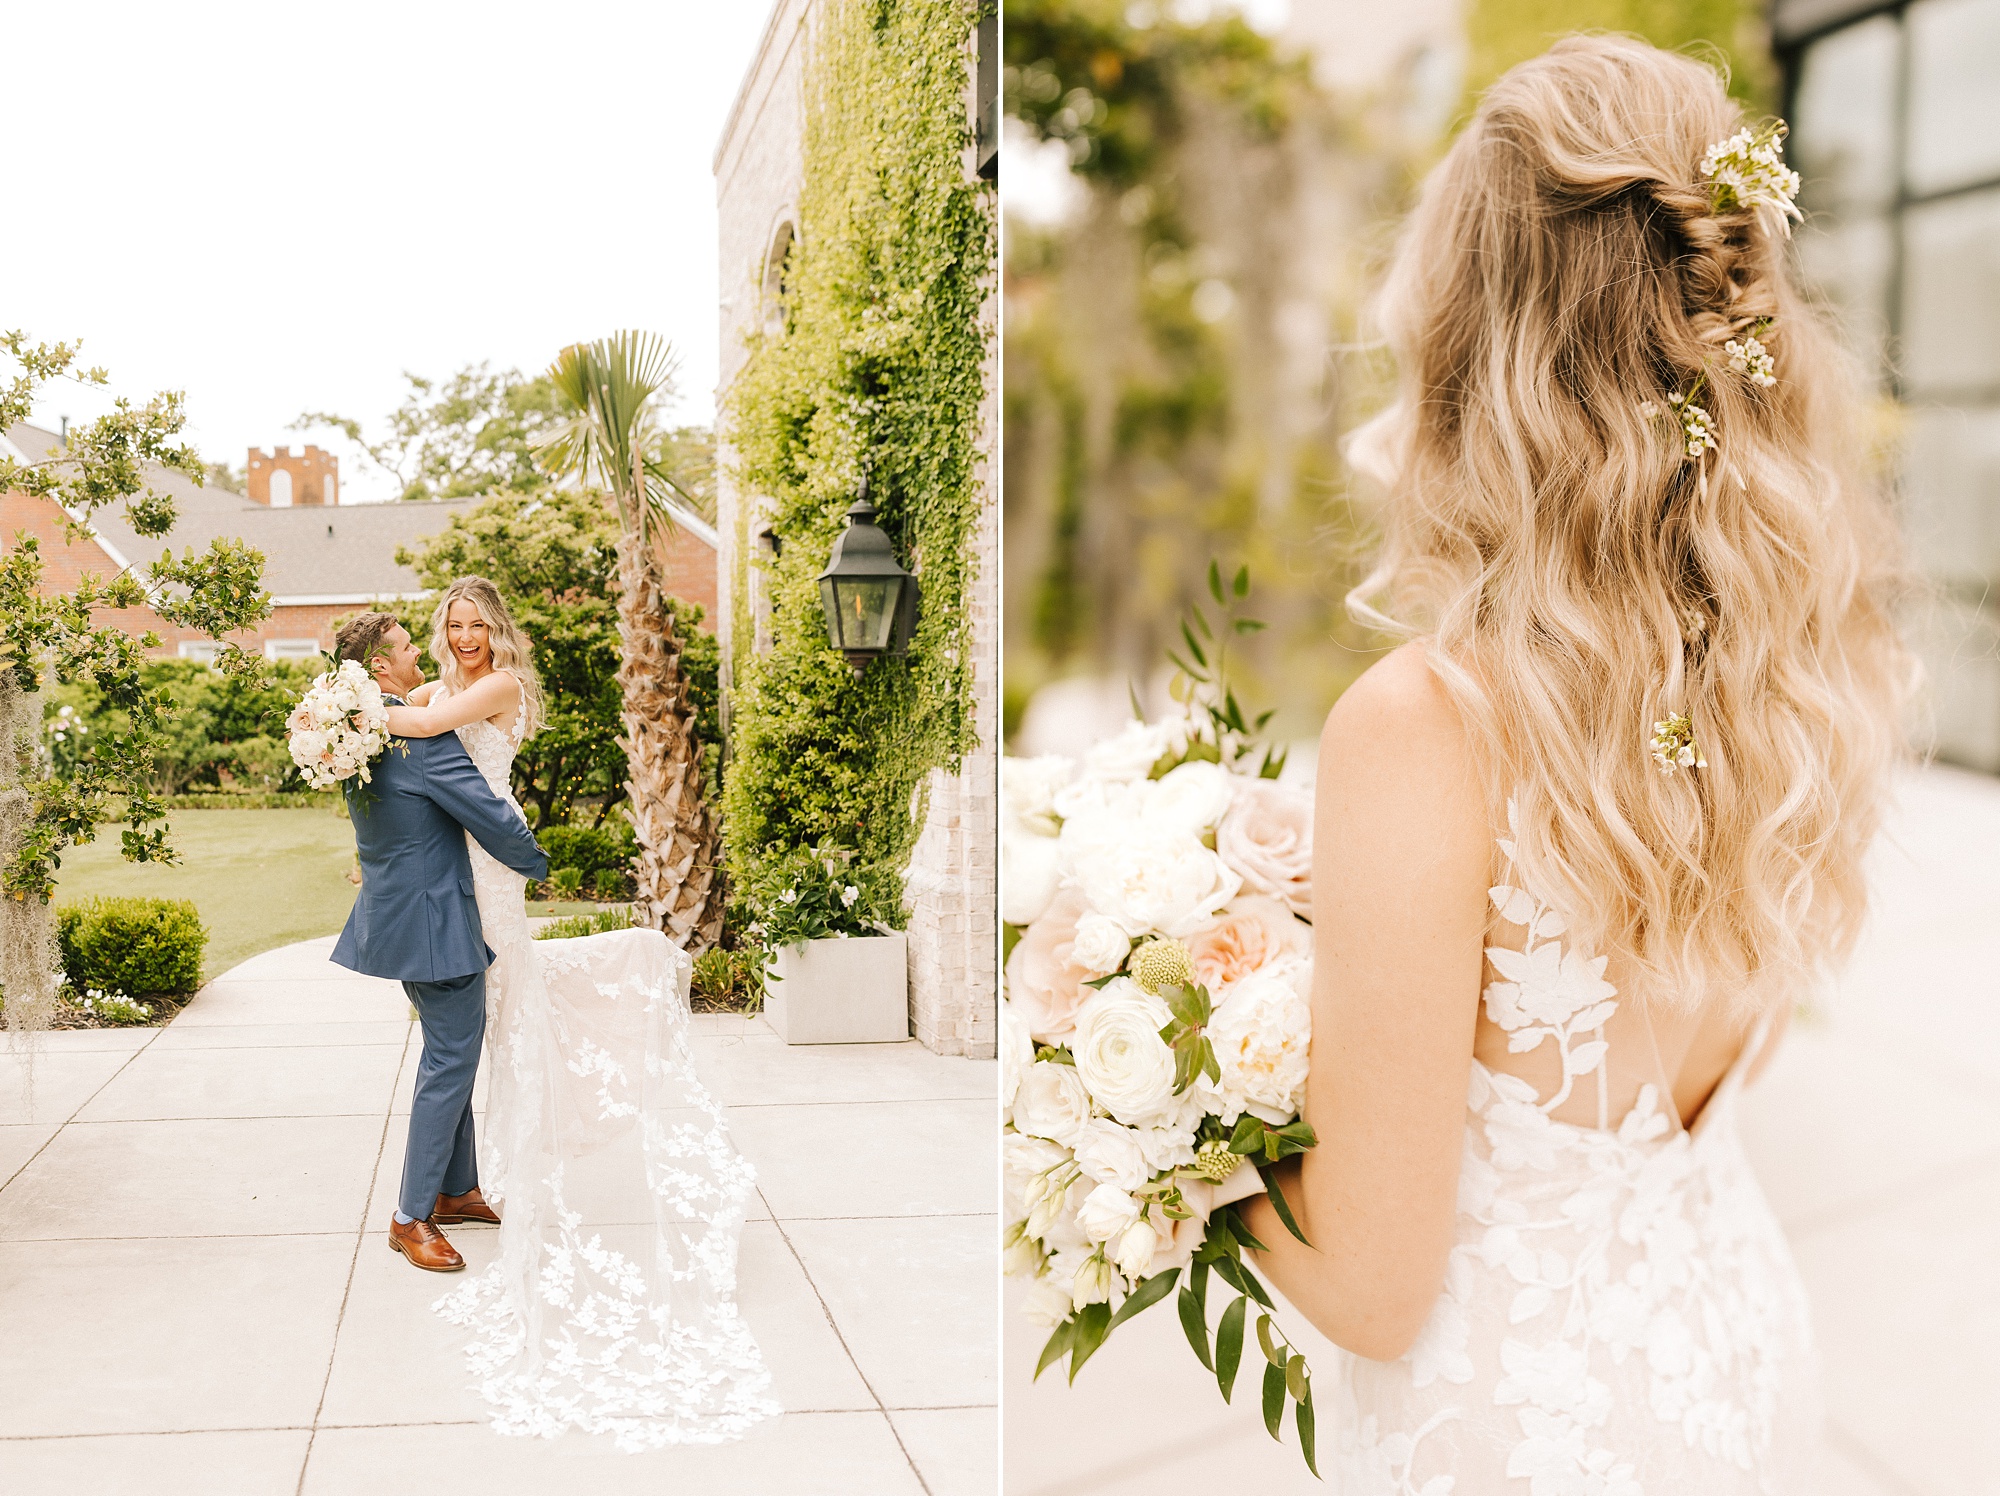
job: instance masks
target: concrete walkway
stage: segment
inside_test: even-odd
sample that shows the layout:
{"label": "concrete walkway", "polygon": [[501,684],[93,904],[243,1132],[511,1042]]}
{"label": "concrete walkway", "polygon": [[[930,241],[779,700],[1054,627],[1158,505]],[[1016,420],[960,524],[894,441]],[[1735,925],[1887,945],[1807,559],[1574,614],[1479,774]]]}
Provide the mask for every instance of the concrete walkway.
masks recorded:
{"label": "concrete walkway", "polygon": [[[1835,990],[1792,1033],[1768,1075],[1744,1097],[1746,1144],[1791,1240],[1812,1296],[1824,1367],[1828,1422],[1823,1480],[1805,1496],[1993,1496],[2000,1491],[2000,1141],[2000,781],[1939,768],[1911,776],[1869,870],[1876,903],[1861,945]],[[1228,1408],[1191,1354],[1172,1315],[1156,1309],[1121,1329],[1067,1388],[1054,1371],[1030,1382],[1042,1336],[1018,1316],[1018,1290],[1010,1284],[1004,1328],[1005,1471],[1008,1496],[1154,1496],[1165,1479],[1177,1490],[1326,1491],[1305,1474],[1290,1427],[1284,1448],[1264,1434],[1252,1374]],[[1330,1364],[1332,1348],[1288,1311],[1284,1326],[1314,1365]]]}
{"label": "concrete walkway", "polygon": [[[916,1045],[787,1048],[761,1020],[697,1014],[697,1065],[730,1109],[736,1142],[758,1168],[761,1198],[743,1237],[739,1301],[764,1350],[787,1413],[736,1444],[628,1455],[585,1435],[530,1441],[491,1433],[463,1368],[461,1335],[428,1306],[462,1278],[416,1272],[386,1247],[385,1229],[400,1171],[419,1038],[400,987],[331,966],[331,937],[265,953],[212,982],[168,1028],[49,1034],[26,1095],[21,1061],[0,1051],[0,1491],[26,1496],[82,1490],[150,1496],[354,1496],[407,1486],[437,1496],[573,1492],[827,1493],[831,1496],[990,1496],[997,1456],[994,1065],[936,1056]],[[461,1227],[450,1233],[475,1272],[492,1259],[495,1232]]]}

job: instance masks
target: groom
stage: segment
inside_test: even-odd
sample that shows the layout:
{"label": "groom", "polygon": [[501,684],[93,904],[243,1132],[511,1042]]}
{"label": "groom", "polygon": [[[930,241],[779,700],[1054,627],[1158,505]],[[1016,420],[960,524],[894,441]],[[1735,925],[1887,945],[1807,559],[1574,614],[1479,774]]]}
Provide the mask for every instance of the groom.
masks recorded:
{"label": "groom", "polygon": [[[547,861],[518,812],[493,793],[452,731],[430,738],[394,739],[371,767],[372,782],[345,781],[363,881],[331,959],[358,973],[400,979],[422,1022],[423,1048],[416,1079],[400,1198],[389,1232],[389,1244],[420,1269],[455,1272],[465,1264],[437,1225],[499,1220],[478,1191],[471,1098],[485,1027],[485,973],[494,956],[483,940],[466,838],[468,833],[496,860],[533,880],[547,877]],[[336,636],[335,658],[357,660],[369,669],[392,705],[423,682],[418,649],[391,614],[367,611],[348,623]]]}

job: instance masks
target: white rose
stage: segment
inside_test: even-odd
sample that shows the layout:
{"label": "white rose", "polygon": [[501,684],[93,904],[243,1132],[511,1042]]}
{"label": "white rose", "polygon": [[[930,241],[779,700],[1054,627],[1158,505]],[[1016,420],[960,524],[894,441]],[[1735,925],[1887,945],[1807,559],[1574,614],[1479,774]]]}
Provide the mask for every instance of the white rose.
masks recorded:
{"label": "white rose", "polygon": [[1022,1077],[1033,1062],[1036,1047],[1027,1027],[1010,1002],[1003,998],[999,1005],[998,1044],[1000,1103],[1003,1113],[1012,1107]]}
{"label": "white rose", "polygon": [[1213,830],[1229,811],[1239,786],[1249,782],[1223,769],[1219,764],[1200,760],[1183,763],[1153,785],[1147,806],[1147,819],[1169,823],[1198,835]]}
{"label": "white rose", "polygon": [[1026,759],[1003,756],[1000,775],[1003,806],[1003,822],[1030,834],[1052,837],[1059,831],[1060,818],[1054,807],[1056,794],[1075,776],[1075,764],[1069,759],[1055,754]]}
{"label": "white rose", "polygon": [[1114,920],[1133,938],[1153,931],[1172,936],[1189,934],[1207,925],[1236,894],[1241,878],[1191,832],[1127,821],[1124,835],[1107,835],[1102,824],[1071,850],[1067,826],[1064,840],[1069,866],[1067,881],[1087,899],[1092,908]]}
{"label": "white rose", "polygon": [[1008,923],[1024,926],[1042,917],[1058,890],[1060,867],[1060,842],[1052,836],[1025,833],[1009,828],[1001,836],[1001,918]]}
{"label": "white rose", "polygon": [[1053,1061],[1031,1063],[1021,1078],[1013,1104],[1012,1117],[1019,1131],[1072,1146],[1091,1115],[1091,1097],[1076,1067]]}
{"label": "white rose", "polygon": [[291,740],[291,750],[294,761],[302,765],[309,765],[318,761],[328,748],[327,735],[321,731],[309,729],[295,734]]}
{"label": "white rose", "polygon": [[1235,802],[1216,830],[1217,853],[1242,875],[1245,887],[1281,900],[1298,916],[1311,913],[1313,798],[1302,790],[1270,780],[1241,778]]}
{"label": "white rose", "polygon": [[1109,1262],[1100,1255],[1093,1254],[1082,1261],[1073,1274],[1071,1295],[1073,1308],[1079,1311],[1091,1303],[1104,1302],[1110,1300],[1114,1279],[1114,1271]]}
{"label": "white rose", "polygon": [[1072,1290],[1070,1277],[1057,1272],[1049,1272],[1036,1280],[1029,1288],[1022,1305],[1022,1312],[1030,1321],[1045,1328],[1053,1329],[1067,1319],[1072,1311]]}
{"label": "white rose", "polygon": [[1071,949],[1071,960],[1074,965],[1088,969],[1096,977],[1116,971],[1123,963],[1131,948],[1131,940],[1115,921],[1101,914],[1087,913],[1079,919]]}
{"label": "white rose", "polygon": [[1136,1190],[1157,1172],[1149,1168],[1135,1131],[1109,1119],[1093,1118],[1084,1125],[1075,1147],[1076,1162],[1094,1183],[1112,1185],[1128,1191]]}
{"label": "white rose", "polygon": [[1232,985],[1218,1002],[1206,1032],[1217,1059],[1221,1079],[1212,1083],[1203,1078],[1202,1087],[1217,1098],[1222,1121],[1228,1126],[1246,1111],[1275,1126],[1290,1122],[1299,1110],[1309,1066],[1310,1006],[1304,991],[1310,980],[1310,963],[1291,959],[1256,971]]}
{"label": "white rose", "polygon": [[1153,1270],[1154,1253],[1159,1241],[1159,1234],[1147,1218],[1142,1217],[1123,1232],[1113,1252],[1113,1260],[1119,1272],[1134,1283],[1150,1275]]}
{"label": "white rose", "polygon": [[1165,1004],[1126,978],[1116,979],[1079,1006],[1070,1046],[1077,1073],[1092,1098],[1121,1122],[1140,1124],[1156,1117],[1173,1103],[1174,1057],[1158,1033],[1172,1018]]}
{"label": "white rose", "polygon": [[1121,1235],[1141,1217],[1142,1207],[1125,1191],[1109,1184],[1100,1184],[1085,1198],[1077,1212],[1077,1223],[1089,1242],[1104,1242]]}
{"label": "white rose", "polygon": [[1151,724],[1132,721],[1118,734],[1095,744],[1085,753],[1082,769],[1084,778],[1114,783],[1147,779],[1157,762],[1165,755],[1183,753],[1189,738],[1189,724],[1184,717]]}

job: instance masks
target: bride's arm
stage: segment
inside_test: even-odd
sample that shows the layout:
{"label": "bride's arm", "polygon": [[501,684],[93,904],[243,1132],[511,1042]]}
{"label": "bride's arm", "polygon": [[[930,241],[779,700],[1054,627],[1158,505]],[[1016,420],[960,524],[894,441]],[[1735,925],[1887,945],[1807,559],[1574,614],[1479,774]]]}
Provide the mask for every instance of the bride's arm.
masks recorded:
{"label": "bride's arm", "polygon": [[1456,1195],[1482,968],[1492,841],[1485,801],[1460,718],[1414,644],[1376,665],[1339,700],[1321,737],[1315,810],[1313,1042],[1304,1111],[1319,1145],[1279,1174],[1310,1249],[1291,1236],[1263,1197],[1246,1206],[1247,1224],[1272,1249],[1255,1259],[1287,1298],[1335,1342],[1364,1357],[1395,1360],[1412,1345],[1439,1293],[1454,1232]]}
{"label": "bride's arm", "polygon": [[488,718],[516,707],[519,688],[511,675],[495,669],[463,691],[448,696],[434,704],[391,706],[388,713],[388,730],[393,735],[405,737],[433,737],[480,719]]}

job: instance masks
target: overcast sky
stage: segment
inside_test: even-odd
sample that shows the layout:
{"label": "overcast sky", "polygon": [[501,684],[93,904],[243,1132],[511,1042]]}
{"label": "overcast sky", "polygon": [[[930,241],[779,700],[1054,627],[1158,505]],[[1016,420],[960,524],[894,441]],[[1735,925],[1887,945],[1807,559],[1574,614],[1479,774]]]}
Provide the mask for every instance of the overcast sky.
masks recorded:
{"label": "overcast sky", "polygon": [[[193,439],[206,458],[242,466],[248,446],[314,441],[338,449],[349,498],[387,496],[334,433],[284,429],[307,408],[351,413],[374,427],[402,398],[402,370],[440,377],[471,361],[539,371],[564,343],[630,326],[663,332],[684,354],[678,420],[711,420],[718,348],[713,148],[771,8],[765,0],[570,0],[564,6],[347,1],[335,6],[61,2],[9,7],[9,225],[0,239],[0,325],[46,340],[83,338],[85,360],[109,368],[119,394],[185,389]],[[96,396],[62,385],[36,411],[38,425],[95,413]]]}

